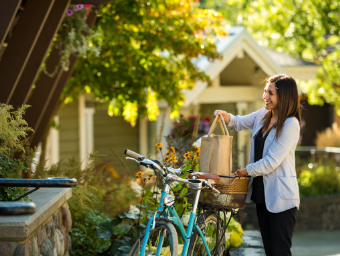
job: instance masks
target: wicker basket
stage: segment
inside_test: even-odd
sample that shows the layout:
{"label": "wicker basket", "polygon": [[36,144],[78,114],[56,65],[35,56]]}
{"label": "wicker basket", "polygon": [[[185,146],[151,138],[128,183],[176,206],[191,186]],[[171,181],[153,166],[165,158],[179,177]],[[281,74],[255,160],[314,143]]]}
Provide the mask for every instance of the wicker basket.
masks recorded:
{"label": "wicker basket", "polygon": [[[215,184],[214,187],[222,193],[220,194],[215,193],[207,189],[202,189],[200,197],[199,202],[210,206],[217,209],[243,209],[245,205],[246,196],[248,192],[248,185],[251,178],[245,177],[235,178],[231,184]],[[188,202],[193,203],[195,199],[196,193],[188,195]]]}
{"label": "wicker basket", "polygon": [[221,194],[247,194],[248,192],[248,187],[250,179],[251,178],[245,177],[241,177],[239,178],[235,178],[231,184],[215,184],[214,187],[218,190],[219,190]]}

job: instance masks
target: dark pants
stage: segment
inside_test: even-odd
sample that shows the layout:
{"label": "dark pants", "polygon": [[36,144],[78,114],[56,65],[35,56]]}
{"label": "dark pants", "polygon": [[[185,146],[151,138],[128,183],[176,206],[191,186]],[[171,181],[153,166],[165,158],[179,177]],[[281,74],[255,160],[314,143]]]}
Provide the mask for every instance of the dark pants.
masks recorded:
{"label": "dark pants", "polygon": [[272,213],[268,211],[265,204],[256,204],[256,208],[259,225],[264,246],[266,254],[266,256],[292,256],[290,249],[292,244],[292,234],[295,226],[296,220],[295,216],[296,212],[296,207],[287,210],[283,212],[277,213]]}

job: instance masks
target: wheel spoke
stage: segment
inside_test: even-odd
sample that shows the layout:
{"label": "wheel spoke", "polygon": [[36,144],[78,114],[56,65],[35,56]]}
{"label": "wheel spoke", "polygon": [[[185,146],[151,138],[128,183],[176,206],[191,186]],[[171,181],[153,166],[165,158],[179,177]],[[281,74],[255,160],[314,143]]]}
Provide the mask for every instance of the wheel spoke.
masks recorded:
{"label": "wheel spoke", "polygon": [[[145,249],[145,255],[149,255],[149,256],[157,254],[157,250],[159,251],[159,255],[166,256],[170,256],[173,254],[177,254],[177,248],[178,250],[177,243],[178,243],[176,230],[173,225],[162,222],[158,222],[154,230],[151,230],[148,238],[147,245]],[[139,256],[140,254],[141,246],[143,242],[143,239],[135,242],[135,243],[128,256]]]}

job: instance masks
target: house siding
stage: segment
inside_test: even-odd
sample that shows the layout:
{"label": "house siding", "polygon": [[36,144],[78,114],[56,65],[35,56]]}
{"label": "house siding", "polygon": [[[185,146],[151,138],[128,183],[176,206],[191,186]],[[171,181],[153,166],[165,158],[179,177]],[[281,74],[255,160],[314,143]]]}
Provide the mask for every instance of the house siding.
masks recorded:
{"label": "house siding", "polygon": [[[137,152],[139,151],[138,134],[138,125],[132,128],[129,123],[125,121],[123,117],[110,117],[107,113],[107,108],[96,108],[96,111],[94,115],[94,148],[97,153],[103,156],[104,159],[112,159],[111,164],[114,168],[119,174],[131,173],[137,169],[138,165],[134,162],[125,160],[125,156],[124,152],[126,148]],[[112,152],[113,149],[117,156]]]}
{"label": "house siding", "polygon": [[74,157],[79,157],[79,131],[78,108],[78,100],[76,100],[71,103],[67,105],[62,108],[59,114],[59,126],[60,124],[59,133],[59,154],[60,160],[67,159]]}

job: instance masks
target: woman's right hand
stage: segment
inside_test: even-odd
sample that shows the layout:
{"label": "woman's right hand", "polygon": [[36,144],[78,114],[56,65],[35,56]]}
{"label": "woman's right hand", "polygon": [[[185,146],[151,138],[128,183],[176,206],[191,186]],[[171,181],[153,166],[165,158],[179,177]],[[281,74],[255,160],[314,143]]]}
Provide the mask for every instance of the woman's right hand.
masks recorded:
{"label": "woman's right hand", "polygon": [[228,124],[230,120],[230,116],[226,111],[220,110],[215,110],[214,112],[214,116],[218,116],[218,122],[222,121],[221,120],[219,116],[222,115],[226,124]]}

